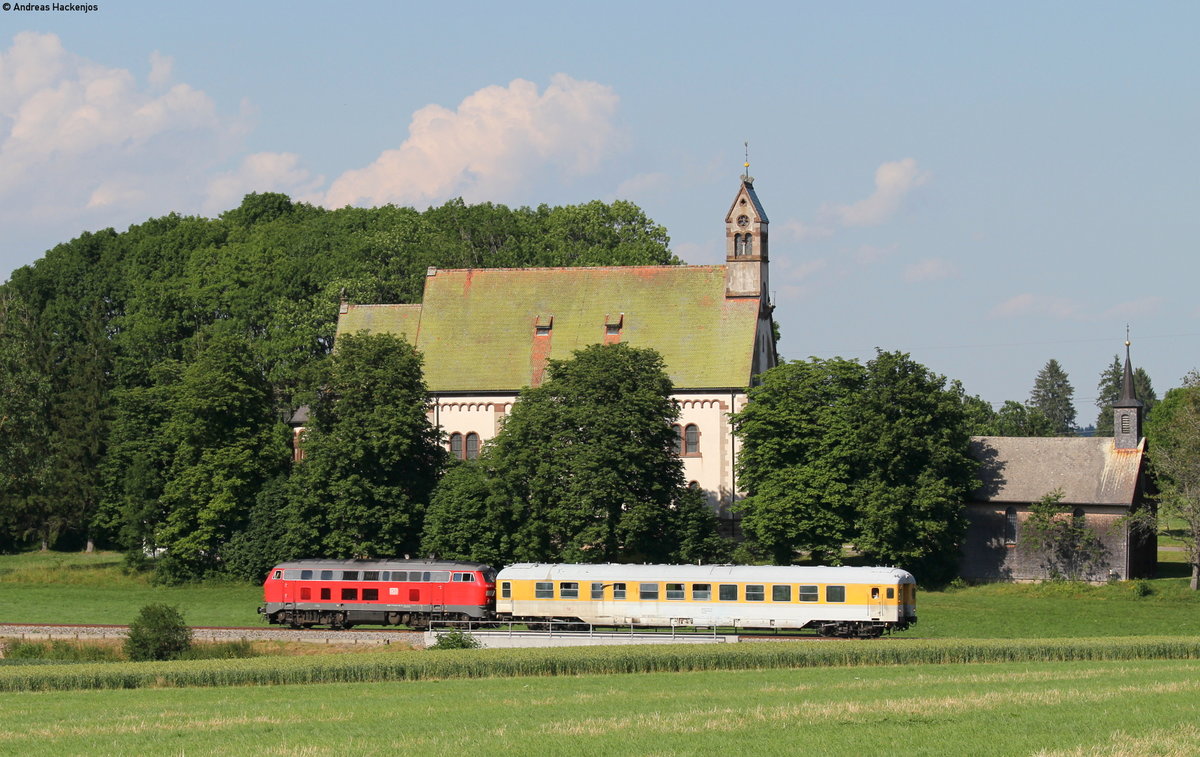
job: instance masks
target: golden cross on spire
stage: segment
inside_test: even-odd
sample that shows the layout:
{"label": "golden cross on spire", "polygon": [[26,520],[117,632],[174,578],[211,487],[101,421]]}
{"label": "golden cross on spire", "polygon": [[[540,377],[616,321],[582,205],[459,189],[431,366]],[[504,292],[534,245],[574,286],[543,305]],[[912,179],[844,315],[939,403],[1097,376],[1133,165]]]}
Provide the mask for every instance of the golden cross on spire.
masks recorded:
{"label": "golden cross on spire", "polygon": [[750,165],[748,151],[748,141],[744,142],[745,149],[744,176],[745,179],[748,179],[749,175],[748,170]]}

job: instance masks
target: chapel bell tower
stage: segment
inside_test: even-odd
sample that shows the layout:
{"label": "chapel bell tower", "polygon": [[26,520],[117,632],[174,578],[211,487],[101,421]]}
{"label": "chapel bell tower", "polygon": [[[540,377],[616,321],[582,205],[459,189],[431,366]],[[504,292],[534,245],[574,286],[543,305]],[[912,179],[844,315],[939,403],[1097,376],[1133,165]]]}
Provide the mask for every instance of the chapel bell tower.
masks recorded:
{"label": "chapel bell tower", "polygon": [[747,171],[741,178],[741,186],[725,219],[727,244],[726,269],[726,298],[757,297],[767,304],[768,290],[768,219],[754,190],[753,180]]}

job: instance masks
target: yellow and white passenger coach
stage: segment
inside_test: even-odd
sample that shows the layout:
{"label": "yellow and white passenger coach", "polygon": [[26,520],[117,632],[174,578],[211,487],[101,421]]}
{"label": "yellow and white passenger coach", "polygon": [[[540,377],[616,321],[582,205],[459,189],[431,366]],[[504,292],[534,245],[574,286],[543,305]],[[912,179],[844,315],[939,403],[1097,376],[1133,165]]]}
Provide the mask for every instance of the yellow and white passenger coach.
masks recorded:
{"label": "yellow and white passenger coach", "polygon": [[497,617],[517,621],[550,621],[579,622],[602,626],[648,626],[733,627],[751,629],[811,629],[828,636],[877,636],[888,630],[901,630],[916,622],[916,583],[909,572],[891,567],[813,567],[791,566],[569,564],[522,563],[503,568],[497,576]]}

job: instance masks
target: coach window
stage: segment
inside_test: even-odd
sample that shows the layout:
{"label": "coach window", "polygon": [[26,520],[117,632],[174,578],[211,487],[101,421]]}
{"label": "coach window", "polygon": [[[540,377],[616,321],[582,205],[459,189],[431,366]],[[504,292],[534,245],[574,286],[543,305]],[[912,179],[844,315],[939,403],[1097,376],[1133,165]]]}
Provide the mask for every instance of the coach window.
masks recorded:
{"label": "coach window", "polygon": [[363,589],[362,594],[362,600],[367,601],[377,601],[379,597],[378,593],[378,589],[371,588],[369,589]]}
{"label": "coach window", "polygon": [[320,600],[331,600],[331,588],[320,588]]}
{"label": "coach window", "polygon": [[321,570],[320,573],[320,580],[333,580],[333,570]]}
{"label": "coach window", "polygon": [[507,581],[503,581],[501,584],[501,598],[506,599],[511,599],[511,583]]}
{"label": "coach window", "polygon": [[657,601],[659,596],[659,587],[657,583],[639,583],[639,599],[646,601]]}
{"label": "coach window", "polygon": [[313,570],[301,570],[300,580],[312,580],[313,576]]}
{"label": "coach window", "polygon": [[895,599],[895,589],[891,587],[886,589],[886,599]]}
{"label": "coach window", "polygon": [[772,585],[772,601],[777,602],[791,602],[791,586],[787,585]]}
{"label": "coach window", "polygon": [[622,600],[626,599],[626,583],[613,583],[613,600]]}
{"label": "coach window", "polygon": [[826,602],[835,603],[840,603],[845,602],[845,586],[839,586],[829,585],[831,586],[826,586],[825,597]]}
{"label": "coach window", "polygon": [[553,582],[536,582],[535,589],[535,598],[542,599],[553,599],[554,595],[553,588]]}
{"label": "coach window", "polygon": [[738,589],[737,585],[724,584],[719,585],[718,594],[719,601],[737,601],[738,597]]}
{"label": "coach window", "polygon": [[342,580],[358,580],[358,571],[343,571]]}
{"label": "coach window", "polygon": [[300,590],[300,600],[307,600],[311,599],[311,591],[309,587],[302,587]]}
{"label": "coach window", "polygon": [[379,571],[364,571],[362,577],[362,581],[379,581]]}
{"label": "coach window", "polygon": [[341,600],[357,600],[358,590],[354,588],[341,588]]}
{"label": "coach window", "polygon": [[802,602],[815,602],[819,601],[819,590],[817,586],[813,585],[802,585],[798,587],[798,599]]}
{"label": "coach window", "polygon": [[753,601],[760,602],[765,600],[765,587],[762,585],[746,585],[745,601]]}
{"label": "coach window", "polygon": [[692,599],[695,601],[711,601],[711,584],[692,584]]}
{"label": "coach window", "polygon": [[666,600],[685,600],[685,595],[684,584],[680,583],[668,583],[665,587]]}
{"label": "coach window", "polygon": [[579,589],[579,584],[576,582],[561,582],[559,588],[559,595],[561,599],[578,599]]}

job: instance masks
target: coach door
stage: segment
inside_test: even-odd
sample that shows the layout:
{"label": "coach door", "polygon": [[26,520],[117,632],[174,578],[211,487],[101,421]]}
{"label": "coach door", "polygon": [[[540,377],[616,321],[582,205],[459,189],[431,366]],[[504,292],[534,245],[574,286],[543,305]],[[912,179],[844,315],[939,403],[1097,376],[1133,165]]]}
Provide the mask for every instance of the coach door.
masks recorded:
{"label": "coach door", "polygon": [[870,618],[874,620],[878,620],[882,618],[883,614],[883,593],[881,587],[871,587],[869,605]]}

